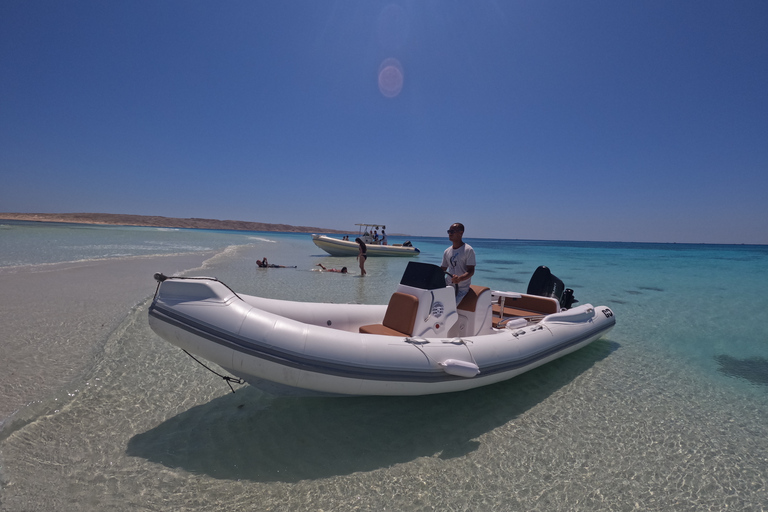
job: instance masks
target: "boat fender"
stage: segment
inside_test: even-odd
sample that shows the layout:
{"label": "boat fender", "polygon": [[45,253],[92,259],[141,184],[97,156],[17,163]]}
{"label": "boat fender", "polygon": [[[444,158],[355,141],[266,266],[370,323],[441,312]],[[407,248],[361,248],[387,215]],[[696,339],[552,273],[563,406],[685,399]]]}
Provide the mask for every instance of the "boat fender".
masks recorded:
{"label": "boat fender", "polygon": [[475,363],[454,359],[448,359],[438,363],[443,369],[448,374],[466,378],[471,378],[480,373],[479,367]]}
{"label": "boat fender", "polygon": [[515,318],[507,321],[505,325],[507,329],[513,330],[525,327],[527,326],[527,320],[524,318]]}

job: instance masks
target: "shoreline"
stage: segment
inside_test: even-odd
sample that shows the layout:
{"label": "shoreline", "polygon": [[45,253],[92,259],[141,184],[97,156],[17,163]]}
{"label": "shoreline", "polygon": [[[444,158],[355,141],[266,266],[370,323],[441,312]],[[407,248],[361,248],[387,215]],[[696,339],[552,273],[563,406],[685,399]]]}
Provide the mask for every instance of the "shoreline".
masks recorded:
{"label": "shoreline", "polygon": [[[39,222],[126,226],[192,229],[301,233],[330,234],[352,234],[355,230],[343,230],[314,227],[244,221],[195,218],[181,218],[127,214],[87,213],[16,213],[0,212],[0,220],[10,220]],[[511,240],[541,242],[604,243],[650,245],[707,246],[729,246],[766,247],[768,243],[724,243],[702,242],[670,242],[595,240],[561,240],[537,239],[513,239],[502,239]],[[390,233],[389,236],[406,237],[421,236],[402,233]]]}
{"label": "shoreline", "polygon": [[332,233],[337,234],[348,233],[345,231],[313,227],[243,221],[194,218],[174,218],[170,217],[121,214],[89,213],[0,213],[0,220],[12,220],[41,222],[128,226],[175,228],[245,231],[288,232],[305,233]]}
{"label": "shoreline", "polygon": [[[4,439],[28,418],[35,417],[55,401],[61,403],[83,386],[83,377],[99,360],[105,342],[131,314],[153,295],[156,284],[151,275],[160,268],[174,274],[200,269],[217,251],[208,250],[179,254],[154,255],[58,262],[25,269],[20,272],[0,272],[0,301],[4,306],[0,312],[0,337],[5,354],[0,363],[0,441]],[[28,375],[37,375],[34,386],[18,385]],[[36,373],[38,368],[46,368],[44,374]]]}

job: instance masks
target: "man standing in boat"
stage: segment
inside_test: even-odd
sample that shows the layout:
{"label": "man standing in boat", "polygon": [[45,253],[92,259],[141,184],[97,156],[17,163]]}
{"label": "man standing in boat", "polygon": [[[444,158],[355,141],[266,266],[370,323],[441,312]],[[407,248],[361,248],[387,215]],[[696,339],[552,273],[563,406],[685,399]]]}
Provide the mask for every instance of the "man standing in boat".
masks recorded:
{"label": "man standing in boat", "polygon": [[447,272],[446,279],[446,283],[456,285],[457,290],[456,301],[458,305],[470,289],[471,279],[475,271],[476,261],[474,249],[468,244],[463,242],[464,225],[460,223],[454,223],[447,231],[449,239],[452,245],[445,250],[441,265],[442,270]]}

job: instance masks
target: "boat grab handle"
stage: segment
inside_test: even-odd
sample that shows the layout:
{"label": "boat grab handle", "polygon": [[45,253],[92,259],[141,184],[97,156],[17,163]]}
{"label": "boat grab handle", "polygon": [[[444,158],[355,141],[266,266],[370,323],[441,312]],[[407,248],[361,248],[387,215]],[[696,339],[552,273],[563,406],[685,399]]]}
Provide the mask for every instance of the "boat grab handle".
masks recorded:
{"label": "boat grab handle", "polygon": [[434,304],[434,293],[431,289],[430,291],[431,297],[431,301],[430,305],[428,309],[428,313],[424,319],[425,324],[431,316]]}

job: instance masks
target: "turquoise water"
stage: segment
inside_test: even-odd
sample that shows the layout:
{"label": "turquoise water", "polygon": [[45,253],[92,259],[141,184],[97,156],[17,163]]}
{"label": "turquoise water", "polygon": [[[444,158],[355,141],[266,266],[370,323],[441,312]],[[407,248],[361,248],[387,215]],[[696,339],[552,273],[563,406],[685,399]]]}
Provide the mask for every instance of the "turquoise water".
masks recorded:
{"label": "turquoise water", "polygon": [[[477,251],[478,264],[473,283],[501,290],[524,291],[535,267],[545,264],[585,303],[611,306],[618,324],[606,339],[508,382],[465,393],[419,398],[278,398],[244,386],[232,394],[226,384],[153,334],[147,325],[147,305],[155,287],[153,272],[216,276],[240,292],[294,300],[384,303],[395,288],[408,259],[368,258],[366,277],[361,277],[354,258],[331,257],[312,245],[310,235],[69,225],[0,221],[0,466],[0,510],[724,510],[764,510],[768,498],[768,247],[525,241],[466,239]],[[421,250],[420,261],[439,263],[447,239],[410,237]],[[256,257],[297,269],[256,269]],[[351,275],[318,272],[316,264],[350,268]]]}

